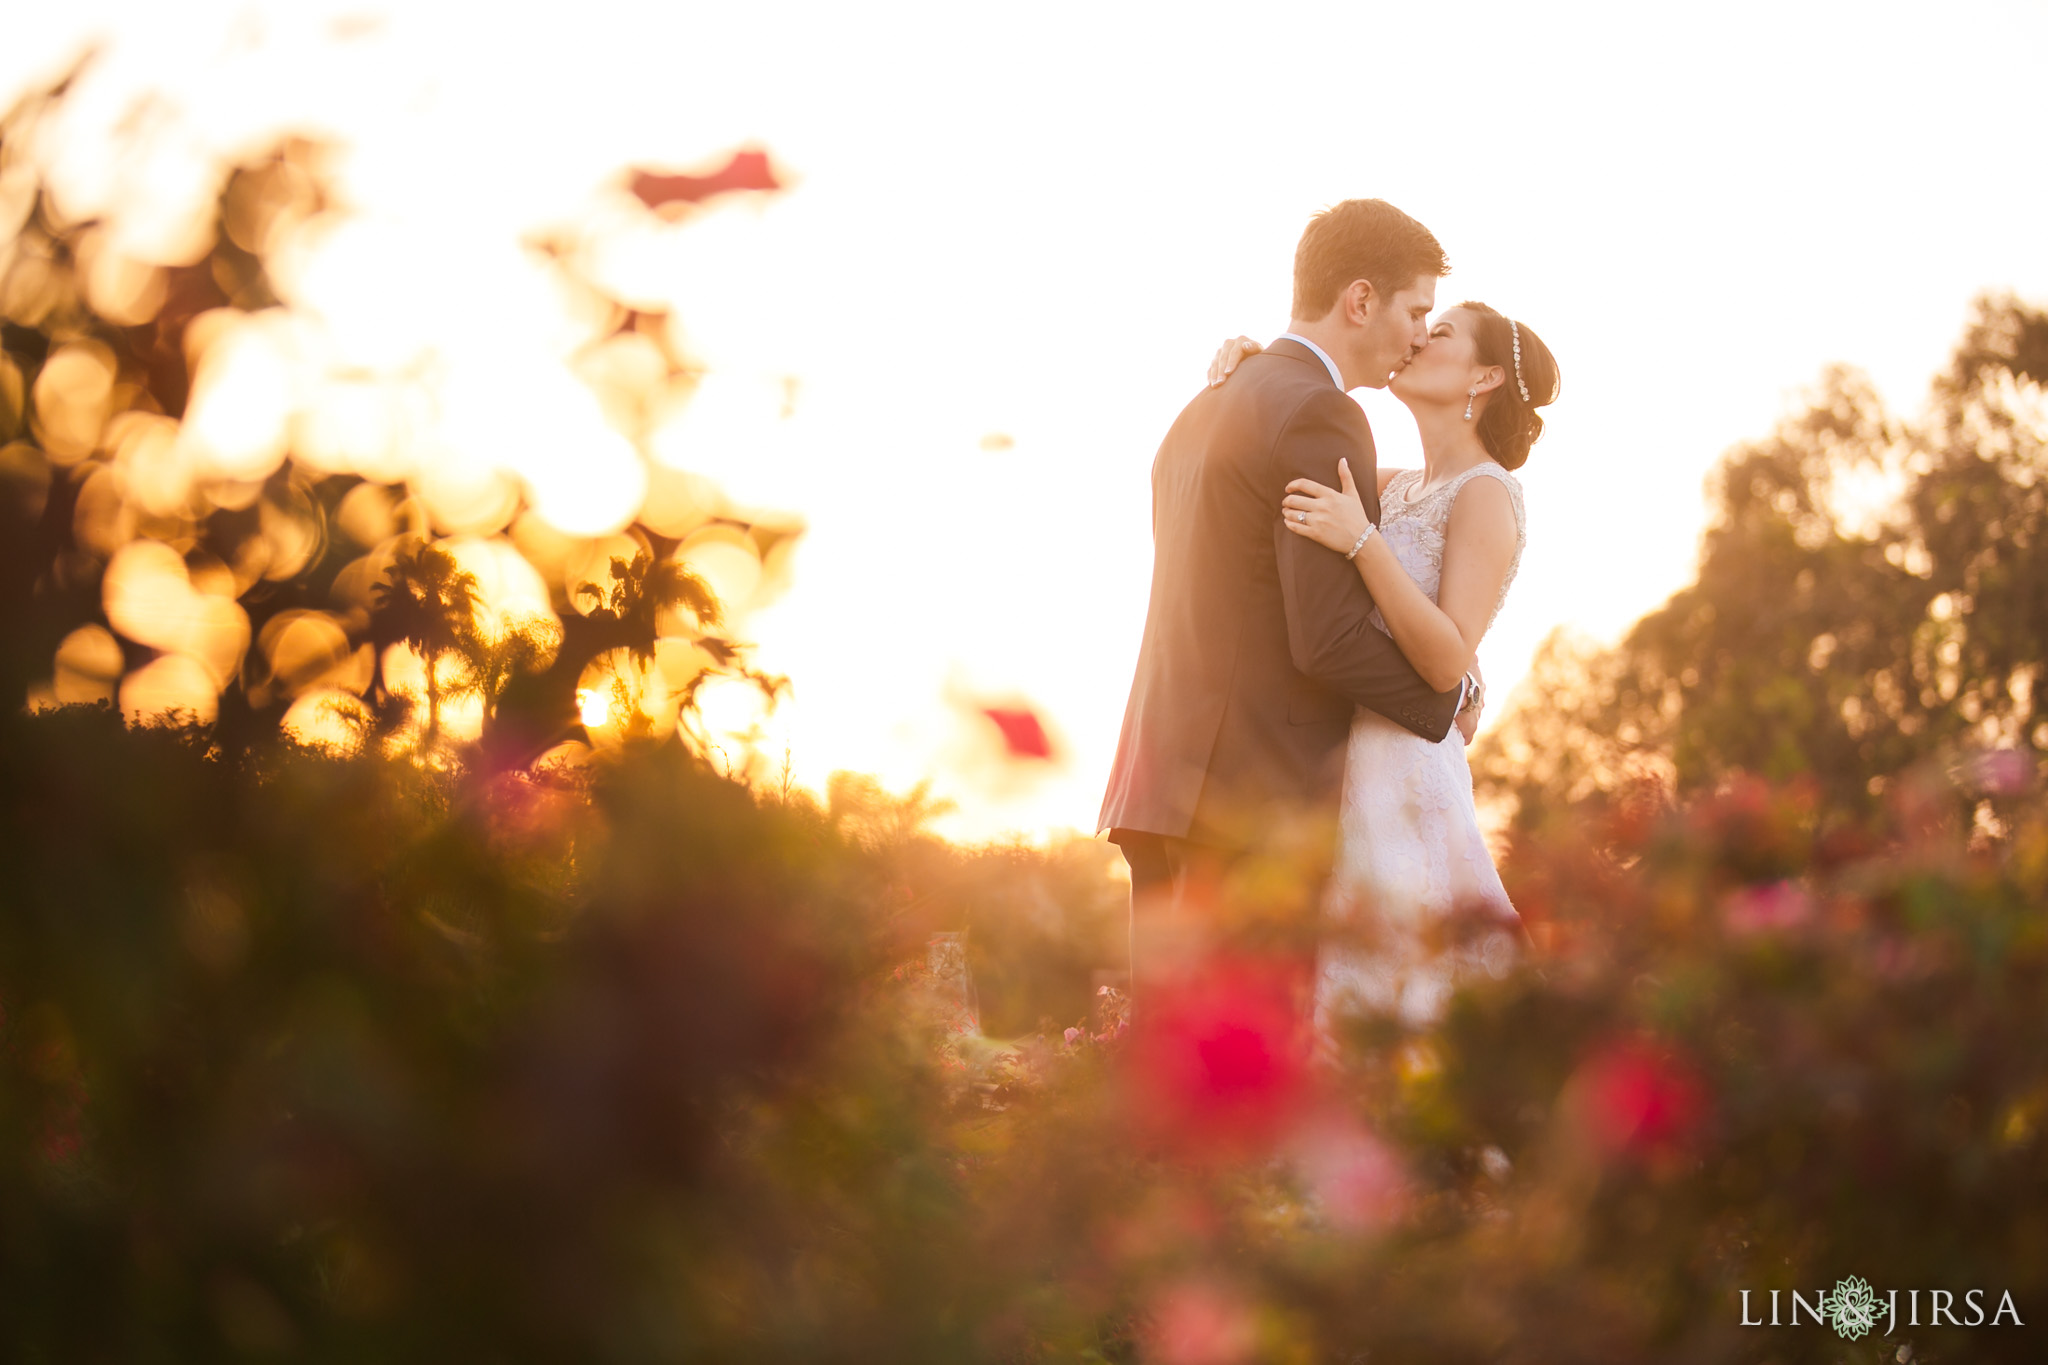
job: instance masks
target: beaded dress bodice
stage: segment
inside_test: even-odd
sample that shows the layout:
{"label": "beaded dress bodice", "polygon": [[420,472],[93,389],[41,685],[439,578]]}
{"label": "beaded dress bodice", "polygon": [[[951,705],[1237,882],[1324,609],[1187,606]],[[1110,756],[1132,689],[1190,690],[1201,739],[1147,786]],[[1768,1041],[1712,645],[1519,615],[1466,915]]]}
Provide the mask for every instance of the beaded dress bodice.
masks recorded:
{"label": "beaded dress bodice", "polygon": [[[1516,521],[1516,541],[1514,555],[1488,623],[1489,630],[1513,582],[1526,540],[1526,522],[1522,488],[1512,474],[1491,460],[1483,461],[1412,503],[1405,501],[1424,478],[1425,470],[1401,470],[1392,475],[1381,498],[1382,512],[1379,528],[1398,561],[1432,601],[1438,600],[1447,522],[1459,490],[1474,477],[1492,477],[1506,485]],[[1382,631],[1389,629],[1376,607],[1371,618]]]}

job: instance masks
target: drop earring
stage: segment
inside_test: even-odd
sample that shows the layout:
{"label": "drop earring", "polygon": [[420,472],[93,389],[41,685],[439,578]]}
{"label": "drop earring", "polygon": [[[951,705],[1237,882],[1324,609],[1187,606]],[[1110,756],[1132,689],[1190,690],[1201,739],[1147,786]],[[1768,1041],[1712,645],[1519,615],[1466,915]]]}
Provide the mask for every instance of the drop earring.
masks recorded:
{"label": "drop earring", "polygon": [[1473,416],[1473,404],[1476,398],[1477,392],[1476,386],[1468,390],[1468,401],[1463,414],[1463,419],[1470,421]]}

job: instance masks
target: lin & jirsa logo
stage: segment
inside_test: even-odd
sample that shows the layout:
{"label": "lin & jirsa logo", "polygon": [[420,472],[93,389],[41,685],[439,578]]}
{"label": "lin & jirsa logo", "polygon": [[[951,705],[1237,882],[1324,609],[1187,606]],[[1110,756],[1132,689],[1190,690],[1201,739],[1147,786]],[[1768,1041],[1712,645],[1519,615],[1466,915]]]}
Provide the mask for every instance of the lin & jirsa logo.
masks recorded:
{"label": "lin & jirsa logo", "polygon": [[[1812,1325],[1829,1325],[1844,1339],[1855,1340],[1874,1330],[1881,1315],[1885,1323],[1883,1335],[1890,1335],[1899,1324],[1900,1290],[1888,1290],[1883,1298],[1859,1275],[1839,1280],[1832,1291],[1818,1291],[1810,1301],[1801,1290],[1790,1290],[1789,1321],[1781,1321],[1781,1290],[1769,1290],[1769,1319],[1753,1315],[1750,1290],[1741,1290],[1741,1326],[1800,1326],[1802,1311],[1810,1317]],[[1986,1318],[1987,1290],[1971,1289],[1960,1292],[1962,1317],[1957,1313],[1958,1292],[1942,1289],[1906,1290],[1906,1327],[2024,1325],[2009,1291],[2002,1291],[1997,1305]],[[1927,1294],[1927,1321],[1921,1322],[1921,1294]]]}

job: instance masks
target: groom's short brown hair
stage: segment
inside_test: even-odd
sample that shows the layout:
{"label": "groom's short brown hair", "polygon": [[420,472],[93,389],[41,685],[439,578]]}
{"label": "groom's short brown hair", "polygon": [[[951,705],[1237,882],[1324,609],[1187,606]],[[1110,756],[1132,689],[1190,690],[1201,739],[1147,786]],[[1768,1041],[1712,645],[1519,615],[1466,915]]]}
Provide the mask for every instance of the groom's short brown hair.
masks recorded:
{"label": "groom's short brown hair", "polygon": [[1436,238],[1418,221],[1381,199],[1353,199],[1336,204],[1312,217],[1299,242],[1295,260],[1292,316],[1307,322],[1326,317],[1350,282],[1365,278],[1382,297],[1390,297],[1425,274],[1441,277],[1449,272],[1448,259]]}

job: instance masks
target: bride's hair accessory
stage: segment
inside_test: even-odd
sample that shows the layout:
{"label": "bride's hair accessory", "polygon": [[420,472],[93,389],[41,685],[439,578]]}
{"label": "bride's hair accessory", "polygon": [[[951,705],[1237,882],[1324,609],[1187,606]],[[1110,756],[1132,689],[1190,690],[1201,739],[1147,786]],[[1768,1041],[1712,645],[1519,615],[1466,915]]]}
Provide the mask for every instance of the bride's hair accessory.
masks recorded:
{"label": "bride's hair accessory", "polygon": [[1353,560],[1377,529],[1369,520],[1365,529],[1360,535],[1345,557],[1349,561]]}
{"label": "bride's hair accessory", "polygon": [[1520,342],[1518,325],[1513,319],[1509,319],[1513,344],[1514,372],[1520,394],[1525,403],[1531,402],[1530,395],[1522,375]]}
{"label": "bride's hair accessory", "polygon": [[1557,400],[1560,380],[1556,360],[1539,333],[1482,302],[1468,300],[1459,306],[1476,316],[1474,365],[1501,370],[1501,381],[1484,381],[1508,393],[1506,373],[1511,367],[1518,401],[1497,401],[1484,405],[1474,402],[1472,427],[1489,454],[1503,469],[1516,470],[1526,462],[1531,447],[1545,429],[1540,408]]}

